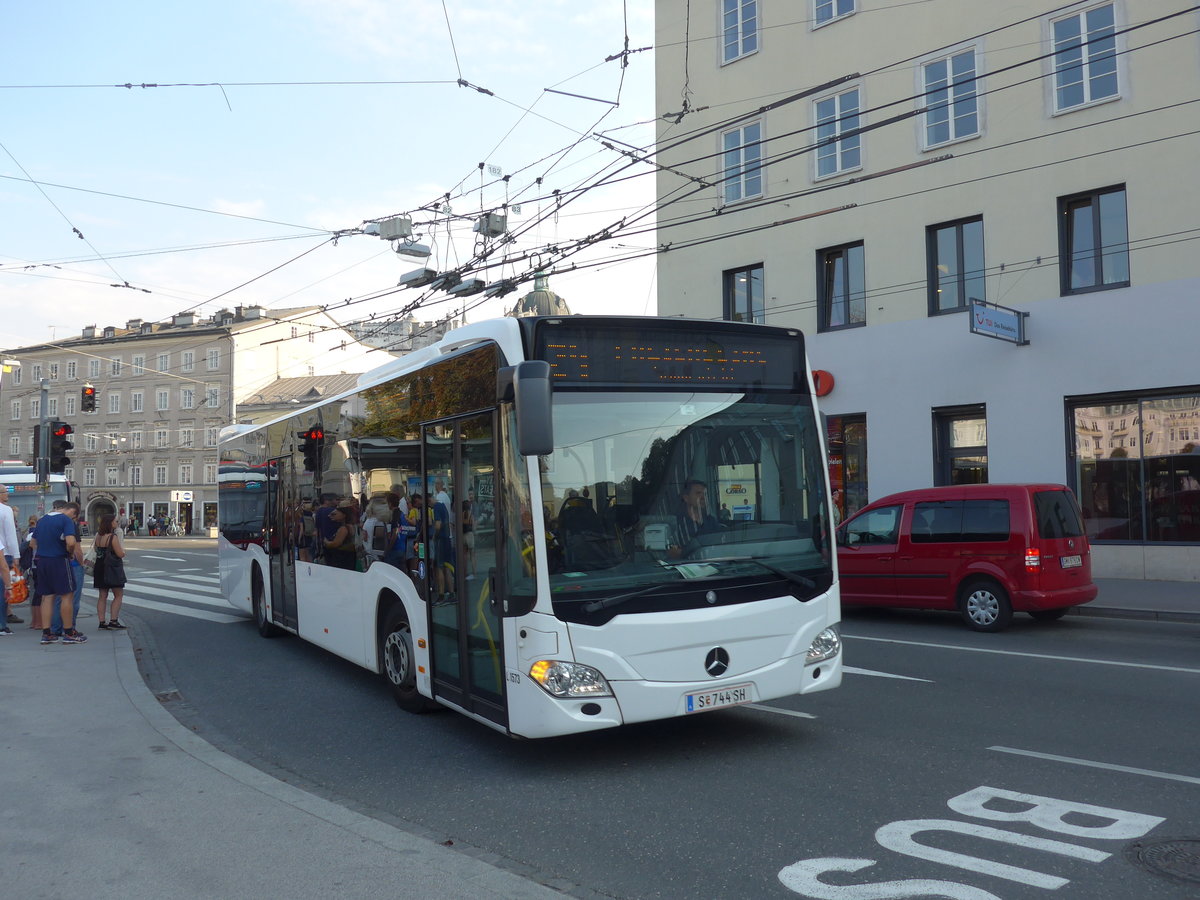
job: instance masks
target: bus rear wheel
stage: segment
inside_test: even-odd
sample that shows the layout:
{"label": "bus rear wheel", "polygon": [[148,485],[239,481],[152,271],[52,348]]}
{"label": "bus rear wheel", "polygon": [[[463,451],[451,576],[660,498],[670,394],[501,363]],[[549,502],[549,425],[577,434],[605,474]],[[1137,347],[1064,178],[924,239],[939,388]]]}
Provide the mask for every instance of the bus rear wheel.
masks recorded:
{"label": "bus rear wheel", "polygon": [[411,629],[402,606],[396,606],[388,615],[383,631],[381,645],[382,671],[388,682],[397,705],[410,713],[426,713],[439,707],[419,693],[416,682],[417,669]]}

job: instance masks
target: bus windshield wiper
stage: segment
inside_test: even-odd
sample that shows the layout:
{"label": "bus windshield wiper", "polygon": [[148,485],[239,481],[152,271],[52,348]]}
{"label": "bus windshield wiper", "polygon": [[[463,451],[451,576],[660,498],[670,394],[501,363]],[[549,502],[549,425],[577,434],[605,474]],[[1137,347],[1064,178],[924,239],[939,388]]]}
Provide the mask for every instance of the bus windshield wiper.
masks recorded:
{"label": "bus windshield wiper", "polygon": [[814,590],[818,587],[815,581],[805,576],[775,566],[764,562],[759,557],[728,557],[713,561],[726,562],[751,562],[777,576],[808,590]]}
{"label": "bus windshield wiper", "polygon": [[583,610],[588,613],[593,613],[622,604],[630,600],[653,592],[669,583],[660,582],[643,588],[590,602],[583,606]]}

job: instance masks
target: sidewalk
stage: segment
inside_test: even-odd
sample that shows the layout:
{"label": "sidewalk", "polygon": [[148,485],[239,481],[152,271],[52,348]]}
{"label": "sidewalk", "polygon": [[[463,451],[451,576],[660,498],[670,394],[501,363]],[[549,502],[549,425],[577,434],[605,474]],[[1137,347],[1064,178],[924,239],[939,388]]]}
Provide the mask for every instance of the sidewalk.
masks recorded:
{"label": "sidewalk", "polygon": [[[0,894],[12,897],[112,900],[281,897],[430,898],[496,897],[547,900],[565,895],[477,858],[352,811],[280,781],[226,755],[181,725],[149,691],[138,670],[129,634],[96,631],[94,614],[81,622],[90,641],[80,646],[40,645],[40,633],[18,624],[14,636],[0,638],[0,670],[6,686],[0,709],[0,798]],[[16,608],[23,618],[29,614],[28,604]]]}
{"label": "sidewalk", "polygon": [[1105,616],[1115,618],[1142,619],[1167,622],[1200,622],[1200,581],[1186,582],[1113,579],[1094,579],[1100,594],[1092,602],[1072,609],[1072,614]]}

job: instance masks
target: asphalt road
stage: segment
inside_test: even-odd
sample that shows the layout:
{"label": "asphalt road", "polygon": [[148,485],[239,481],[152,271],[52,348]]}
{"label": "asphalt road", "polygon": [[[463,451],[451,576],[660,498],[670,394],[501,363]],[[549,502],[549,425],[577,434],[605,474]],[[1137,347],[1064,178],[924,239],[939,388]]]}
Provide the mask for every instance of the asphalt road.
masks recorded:
{"label": "asphalt road", "polygon": [[[737,897],[892,898],[941,896],[974,900],[1054,897],[1058,900],[1177,900],[1200,897],[1200,881],[1172,877],[1170,871],[1200,875],[1195,862],[1200,845],[1200,626],[1075,617],[1043,625],[1021,615],[1002,635],[972,634],[951,615],[898,612],[849,613],[843,625],[849,671],[841,689],[812,697],[575,737],[517,742],[451,712],[413,717],[397,709],[380,678],[293,638],[263,640],[249,622],[210,621],[157,608],[129,608],[129,617],[150,683],[177,716],[219,747],[280,777],[357,809],[473,851],[581,897],[654,898]],[[161,565],[216,572],[210,552],[161,550],[183,561]]]}

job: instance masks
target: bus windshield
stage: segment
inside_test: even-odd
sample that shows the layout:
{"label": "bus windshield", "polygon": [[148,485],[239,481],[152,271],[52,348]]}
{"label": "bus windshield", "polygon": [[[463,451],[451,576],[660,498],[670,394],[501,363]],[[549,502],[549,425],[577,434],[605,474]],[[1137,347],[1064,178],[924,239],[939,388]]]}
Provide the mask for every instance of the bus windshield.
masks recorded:
{"label": "bus windshield", "polygon": [[[550,587],[555,613],[568,621],[599,623],[619,613],[702,607],[790,594],[807,601],[832,585],[829,515],[816,418],[809,398],[792,393],[632,392],[562,391],[554,395],[555,452],[539,459],[543,519]],[[524,577],[533,579],[532,553],[525,553]],[[534,588],[513,584],[518,593]]]}

